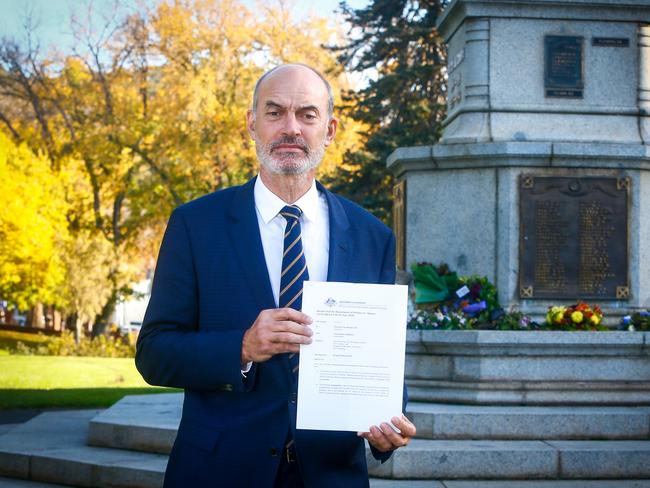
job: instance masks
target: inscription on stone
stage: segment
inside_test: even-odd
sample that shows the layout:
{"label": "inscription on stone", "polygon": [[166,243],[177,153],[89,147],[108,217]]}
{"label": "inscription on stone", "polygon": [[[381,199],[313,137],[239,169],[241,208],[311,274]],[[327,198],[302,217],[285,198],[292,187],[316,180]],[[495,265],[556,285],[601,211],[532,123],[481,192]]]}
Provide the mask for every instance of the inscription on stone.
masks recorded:
{"label": "inscription on stone", "polygon": [[406,215],[405,211],[406,199],[406,179],[396,183],[393,188],[393,195],[394,199],[393,210],[393,228],[396,239],[396,265],[399,270],[406,270]]}
{"label": "inscription on stone", "polygon": [[567,270],[562,261],[561,250],[567,245],[565,234],[561,232],[557,232],[558,224],[563,225],[562,205],[560,201],[547,200],[534,202],[536,226],[534,230],[537,246],[534,267],[534,290],[541,291],[556,290],[560,293],[565,293],[567,288]]}
{"label": "inscription on stone", "polygon": [[462,70],[456,71],[464,61],[465,57],[465,50],[463,47],[455,56],[451,57],[448,63],[448,107],[450,111],[452,109],[461,102],[463,95]]}
{"label": "inscription on stone", "polygon": [[545,72],[544,84],[546,97],[575,98],[582,98],[584,85],[582,72],[583,54],[583,37],[573,36],[553,36],[549,35],[544,38]]}
{"label": "inscription on stone", "polygon": [[592,40],[592,45],[596,47],[629,47],[630,43],[629,38],[624,38],[602,37],[593,37]]}
{"label": "inscription on stone", "polygon": [[615,299],[628,298],[628,202],[629,178],[590,177],[580,178],[554,177],[538,177],[527,175],[521,177],[520,204],[520,298],[557,299]]}

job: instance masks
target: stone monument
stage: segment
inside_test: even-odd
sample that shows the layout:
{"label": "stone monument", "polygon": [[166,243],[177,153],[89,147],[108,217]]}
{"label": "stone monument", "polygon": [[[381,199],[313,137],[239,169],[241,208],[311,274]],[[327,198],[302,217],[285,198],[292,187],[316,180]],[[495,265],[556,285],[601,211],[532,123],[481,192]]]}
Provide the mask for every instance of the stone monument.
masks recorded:
{"label": "stone monument", "polygon": [[408,270],[411,263],[422,261],[445,262],[461,274],[484,274],[498,287],[500,303],[540,318],[550,305],[574,303],[578,299],[599,304],[612,322],[616,316],[650,307],[650,0],[603,0],[595,3],[581,0],[453,0],[440,19],[439,30],[448,45],[447,115],[440,143],[425,147],[398,148],[388,159],[388,167],[396,177],[395,227],[398,239],[398,267]]}

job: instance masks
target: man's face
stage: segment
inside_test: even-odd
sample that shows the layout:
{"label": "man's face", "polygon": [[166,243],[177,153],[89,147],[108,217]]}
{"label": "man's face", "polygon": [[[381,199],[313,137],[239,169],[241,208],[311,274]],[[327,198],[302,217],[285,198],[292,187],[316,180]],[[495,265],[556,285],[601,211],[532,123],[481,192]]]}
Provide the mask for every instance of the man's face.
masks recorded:
{"label": "man's face", "polygon": [[307,68],[299,66],[286,66],[272,73],[263,80],[258,89],[258,100],[256,112],[249,111],[247,115],[247,126],[251,137],[255,140],[257,156],[263,167],[276,174],[287,174],[292,175],[303,174],[317,166],[323,158],[325,149],[333,140],[337,126],[337,120],[329,116],[327,108],[328,93],[324,83],[317,75]]}

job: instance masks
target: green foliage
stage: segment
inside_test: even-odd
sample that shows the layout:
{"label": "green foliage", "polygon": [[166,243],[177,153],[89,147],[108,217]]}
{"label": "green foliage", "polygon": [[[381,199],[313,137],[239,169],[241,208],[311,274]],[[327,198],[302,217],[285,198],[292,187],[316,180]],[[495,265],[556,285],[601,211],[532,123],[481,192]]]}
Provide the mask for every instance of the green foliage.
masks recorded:
{"label": "green foliage", "polygon": [[[511,331],[528,330],[539,330],[539,325],[531,320],[530,317],[519,311],[513,310],[505,313],[492,323],[485,324],[483,328],[487,328],[497,330]],[[481,325],[477,328],[482,328]]]}
{"label": "green foliage", "polygon": [[4,330],[0,330],[0,350],[10,351],[14,351],[17,349],[19,342],[24,347],[31,349],[37,348],[38,347],[49,340],[49,337],[43,334],[37,334]]}
{"label": "green foliage", "polygon": [[364,88],[347,94],[346,111],[355,119],[369,126],[365,150],[349,154],[348,161],[354,167],[342,171],[330,184],[335,190],[347,195],[383,219],[388,220],[391,210],[391,178],[387,173],[385,166],[387,156],[399,146],[430,145],[438,140],[446,108],[444,67],[446,63],[446,54],[443,41],[435,26],[447,0],[414,1],[410,0],[375,0],[365,7],[355,10],[342,1],[341,6],[346,21],[351,25],[347,44],[334,48],[339,54],[339,61],[350,71],[365,75],[370,78]]}
{"label": "green foliage", "polygon": [[13,336],[9,336],[5,331],[0,331],[0,348],[6,350],[9,354],[22,355],[53,356],[74,356],[116,358],[131,358],[135,356],[135,344],[127,336],[111,335],[101,335],[93,338],[83,337],[76,343],[72,332],[66,330],[59,336],[45,336],[41,334],[31,334],[17,333]]}
{"label": "green foliage", "polygon": [[[424,262],[415,264],[411,266],[415,288],[415,304],[421,309],[433,312],[438,321],[446,321],[454,314],[465,317],[472,323],[481,323],[494,322],[496,312],[501,313],[496,287],[485,277],[476,275],[459,277],[456,273],[451,271],[444,262],[437,266]],[[459,324],[463,326],[469,325],[464,322]]]}

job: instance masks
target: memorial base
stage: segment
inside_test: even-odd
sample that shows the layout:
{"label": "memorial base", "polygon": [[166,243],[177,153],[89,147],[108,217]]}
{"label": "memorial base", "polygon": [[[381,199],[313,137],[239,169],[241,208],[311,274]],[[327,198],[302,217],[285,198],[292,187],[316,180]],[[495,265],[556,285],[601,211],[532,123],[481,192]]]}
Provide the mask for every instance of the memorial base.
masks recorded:
{"label": "memorial base", "polygon": [[[436,263],[445,262],[461,275],[473,274],[486,275],[497,287],[502,307],[517,309],[540,320],[551,305],[570,305],[580,299],[602,307],[606,324],[615,324],[622,315],[650,307],[650,150],[643,144],[615,144],[531,142],[495,142],[491,143],[446,144],[423,147],[399,148],[388,158],[388,166],[403,187],[403,222],[395,227],[405,230],[397,238],[405,249],[403,262],[407,271],[412,263],[424,261]],[[522,193],[521,186],[524,177],[541,178],[600,178],[612,181],[625,181],[627,186],[627,227],[618,221],[626,218],[613,211],[599,229],[589,229],[593,236],[618,245],[624,241],[627,248],[612,258],[611,273],[623,276],[626,283],[618,283],[601,293],[582,294],[573,289],[552,298],[529,296],[522,287],[520,262],[522,242],[521,219],[529,216],[520,214]],[[575,283],[578,263],[572,270],[557,269],[552,271]],[[561,238],[564,230],[559,218],[555,230],[552,221],[547,222],[549,232],[555,231]],[[612,229],[628,229],[628,236],[619,236]],[[627,286],[617,294],[617,287]]]}
{"label": "memorial base", "polygon": [[420,331],[410,330],[407,334],[407,354],[405,374],[411,401],[471,404],[502,405],[650,405],[650,332],[619,332],[493,331]]}

